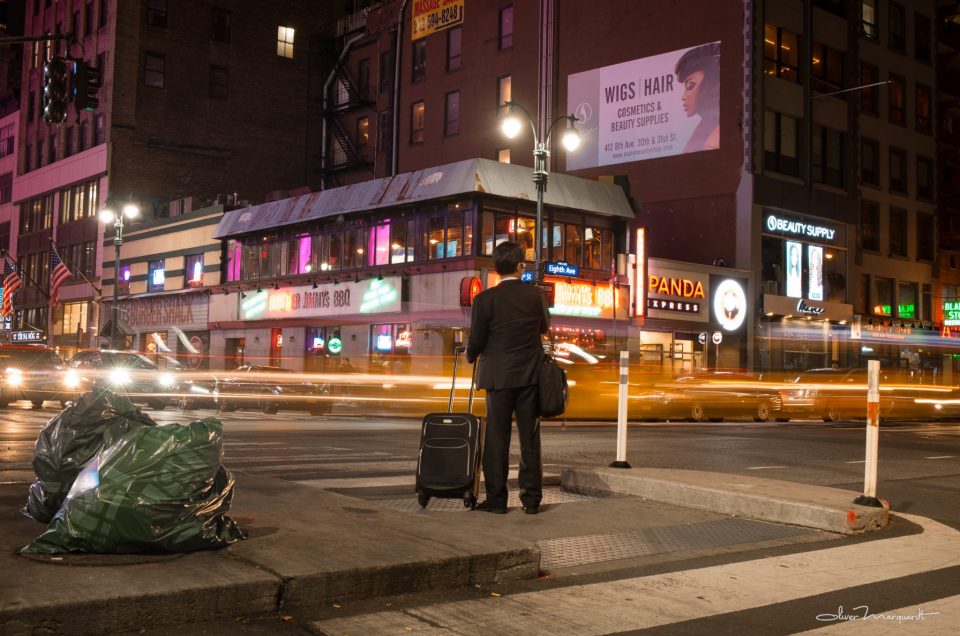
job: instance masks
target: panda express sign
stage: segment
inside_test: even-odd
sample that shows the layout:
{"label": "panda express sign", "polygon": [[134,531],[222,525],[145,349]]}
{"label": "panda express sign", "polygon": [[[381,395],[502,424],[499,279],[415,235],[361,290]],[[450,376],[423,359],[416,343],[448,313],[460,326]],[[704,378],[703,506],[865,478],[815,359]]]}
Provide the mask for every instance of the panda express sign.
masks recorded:
{"label": "panda express sign", "polygon": [[654,259],[649,259],[646,281],[646,300],[647,314],[649,318],[705,322],[709,321],[709,274],[671,267]]}

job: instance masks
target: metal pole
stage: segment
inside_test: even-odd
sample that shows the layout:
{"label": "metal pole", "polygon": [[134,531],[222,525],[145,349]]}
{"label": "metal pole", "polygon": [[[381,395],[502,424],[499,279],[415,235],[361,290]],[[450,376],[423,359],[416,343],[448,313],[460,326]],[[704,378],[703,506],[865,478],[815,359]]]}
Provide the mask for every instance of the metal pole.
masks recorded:
{"label": "metal pole", "polygon": [[609,467],[618,468],[632,468],[626,459],[628,400],[629,351],[620,351],[618,413],[616,461],[611,463]]}
{"label": "metal pole", "polygon": [[115,221],[115,228],[114,247],[115,251],[114,274],[113,296],[111,310],[112,321],[111,344],[111,349],[119,349],[118,342],[118,307],[120,272],[120,252],[123,240],[122,235],[123,230],[122,211],[118,211]]}
{"label": "metal pole", "polygon": [[535,243],[535,282],[540,283],[543,279],[541,256],[541,249],[544,236],[543,227],[543,200],[547,182],[547,173],[545,168],[547,152],[544,143],[535,140],[533,180],[536,186],[537,194]]}
{"label": "metal pole", "polygon": [[864,494],[854,500],[854,503],[875,507],[883,507],[883,503],[876,497],[879,427],[879,361],[871,359],[868,363],[867,386],[867,411],[866,434],[866,446],[864,480]]}

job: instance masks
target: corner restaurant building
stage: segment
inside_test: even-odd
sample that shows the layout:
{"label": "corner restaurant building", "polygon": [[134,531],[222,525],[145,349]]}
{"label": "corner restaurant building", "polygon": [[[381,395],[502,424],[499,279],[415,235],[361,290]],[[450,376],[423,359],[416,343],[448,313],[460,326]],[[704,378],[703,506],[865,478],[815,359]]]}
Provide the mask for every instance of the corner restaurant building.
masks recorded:
{"label": "corner restaurant building", "polygon": [[[225,241],[224,289],[210,297],[209,315],[212,367],[223,351],[227,366],[254,359],[296,370],[336,370],[344,357],[360,370],[368,360],[371,368],[440,371],[443,358],[466,339],[470,323],[470,298],[498,280],[490,259],[495,245],[505,240],[519,242],[534,261],[536,193],[531,168],[482,159],[473,159],[225,212],[213,237]],[[611,283],[611,267],[617,253],[625,253],[627,229],[634,215],[623,189],[616,185],[552,173],[544,200],[544,261],[565,263],[563,276],[546,278],[555,284],[554,333],[585,348],[604,345],[613,332],[615,306],[622,335],[626,333],[631,288]]]}

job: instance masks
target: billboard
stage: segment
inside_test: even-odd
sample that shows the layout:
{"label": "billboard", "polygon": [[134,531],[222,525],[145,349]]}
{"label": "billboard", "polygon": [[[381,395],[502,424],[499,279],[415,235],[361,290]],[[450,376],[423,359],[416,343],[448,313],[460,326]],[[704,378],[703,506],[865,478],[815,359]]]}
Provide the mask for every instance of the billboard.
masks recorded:
{"label": "billboard", "polygon": [[823,248],[819,246],[808,245],[807,249],[808,253],[808,298],[820,301],[824,300],[823,296],[824,292],[823,281]]}
{"label": "billboard", "polygon": [[567,170],[574,170],[697,152],[719,148],[719,107],[720,41],[709,43],[574,74],[568,77],[568,112],[575,113],[582,140],[579,150],[567,154]]}
{"label": "billboard", "polygon": [[413,4],[411,40],[416,40],[436,32],[462,24],[464,15],[464,0],[415,0]]}
{"label": "billboard", "polygon": [[803,297],[802,288],[803,284],[802,275],[802,244],[792,241],[785,241],[786,285],[786,294],[788,297],[799,298]]}

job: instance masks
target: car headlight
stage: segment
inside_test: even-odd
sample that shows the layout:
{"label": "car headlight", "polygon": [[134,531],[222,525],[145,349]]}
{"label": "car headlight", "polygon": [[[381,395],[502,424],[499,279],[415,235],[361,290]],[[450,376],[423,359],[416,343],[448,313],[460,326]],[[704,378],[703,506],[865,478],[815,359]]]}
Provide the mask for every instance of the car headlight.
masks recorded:
{"label": "car headlight", "polygon": [[209,394],[210,392],[209,390],[201,386],[195,385],[191,385],[190,390],[190,392],[205,394]]}
{"label": "car headlight", "polygon": [[175,383],[175,379],[173,375],[169,373],[161,373],[158,378],[158,382],[161,387],[172,387]]}
{"label": "car headlight", "polygon": [[18,369],[12,368],[8,368],[6,374],[6,383],[13,387],[17,387],[21,385],[23,380],[22,371]]}
{"label": "car headlight", "polygon": [[131,379],[129,372],[123,368],[115,368],[110,371],[108,378],[111,384],[121,386],[130,383]]}
{"label": "car headlight", "polygon": [[63,381],[65,388],[70,389],[77,389],[80,384],[80,377],[76,370],[70,369],[64,375]]}

